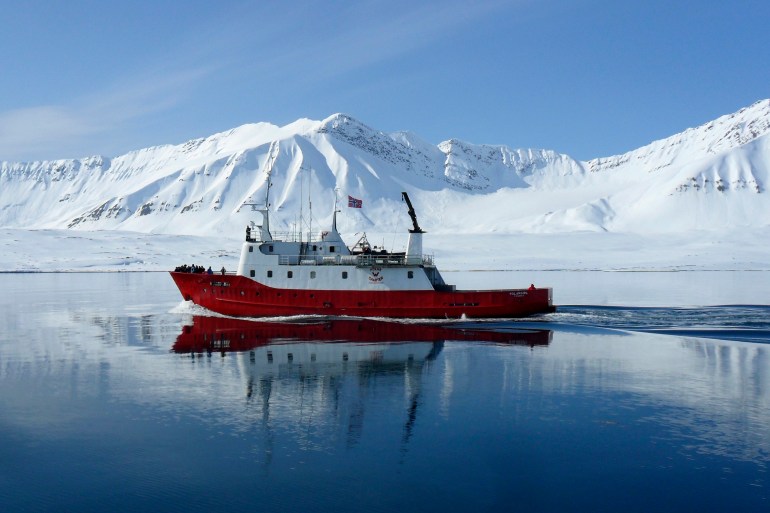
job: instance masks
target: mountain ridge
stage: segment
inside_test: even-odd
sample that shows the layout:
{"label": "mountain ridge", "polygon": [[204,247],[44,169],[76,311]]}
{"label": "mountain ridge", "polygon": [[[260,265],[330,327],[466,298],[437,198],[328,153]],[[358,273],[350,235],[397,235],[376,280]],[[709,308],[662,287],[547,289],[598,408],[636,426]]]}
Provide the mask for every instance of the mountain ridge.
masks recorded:
{"label": "mountain ridge", "polygon": [[736,112],[625,153],[582,162],[552,150],[477,144],[451,139],[432,146],[410,131],[383,133],[346,114],[338,113],[319,121],[301,119],[282,127],[267,123],[252,123],[176,145],[164,145],[136,150],[117,157],[94,156],[77,159],[0,164],[0,227],[47,229],[126,230],[155,233],[208,234],[231,232],[236,236],[253,215],[244,205],[263,202],[267,171],[271,169],[273,222],[279,228],[309,229],[312,223],[296,215],[312,198],[314,226],[330,222],[335,190],[364,200],[364,209],[344,209],[340,221],[342,230],[359,231],[363,229],[386,232],[404,224],[399,191],[408,190],[425,225],[436,231],[529,232],[610,231],[659,232],[768,226],[770,206],[766,190],[770,168],[770,100],[761,100]]}

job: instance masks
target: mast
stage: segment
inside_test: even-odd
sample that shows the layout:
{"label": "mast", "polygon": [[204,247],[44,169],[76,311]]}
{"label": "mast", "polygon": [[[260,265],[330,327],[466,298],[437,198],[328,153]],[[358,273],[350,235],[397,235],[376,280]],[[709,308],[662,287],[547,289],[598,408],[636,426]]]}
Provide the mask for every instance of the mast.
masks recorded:
{"label": "mast", "polygon": [[273,239],[270,232],[269,221],[269,209],[270,205],[269,198],[270,190],[272,186],[271,176],[277,155],[276,155],[278,148],[278,141],[271,142],[268,158],[266,165],[266,181],[265,204],[264,208],[256,210],[263,214],[263,224],[257,227],[260,229],[260,236],[262,241],[272,241]]}
{"label": "mast", "polygon": [[[300,198],[299,241],[303,243],[303,231],[305,226],[308,225],[308,232],[307,241],[309,244],[312,240],[312,167],[307,167],[303,164],[301,165],[298,173],[300,185]],[[304,202],[305,198],[304,191],[304,187],[305,171],[307,171],[308,179],[308,192],[307,196],[309,216],[307,221],[304,216]]]}
{"label": "mast", "polygon": [[308,243],[312,242],[312,201],[311,197],[312,179],[312,168],[310,168],[308,174],[308,200],[309,210],[308,233]]}
{"label": "mast", "polygon": [[304,197],[303,191],[304,187],[303,176],[304,167],[300,166],[299,172],[300,190],[300,209],[298,229],[299,233],[299,242],[302,243],[303,241],[303,236],[302,234],[304,226],[304,218],[303,207]]}
{"label": "mast", "polygon": [[336,215],[338,211],[337,207],[338,203],[337,189],[335,189],[334,199],[333,216],[333,220],[332,227],[335,232],[337,231],[336,220]]}

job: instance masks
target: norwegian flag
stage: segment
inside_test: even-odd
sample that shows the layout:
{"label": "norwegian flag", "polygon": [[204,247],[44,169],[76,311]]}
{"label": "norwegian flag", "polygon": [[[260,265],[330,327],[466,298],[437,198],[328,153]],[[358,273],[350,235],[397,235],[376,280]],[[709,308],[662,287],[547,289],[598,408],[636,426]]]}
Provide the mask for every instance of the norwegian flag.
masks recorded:
{"label": "norwegian flag", "polygon": [[353,208],[362,208],[362,201],[361,199],[357,199],[349,195],[348,198],[348,207]]}

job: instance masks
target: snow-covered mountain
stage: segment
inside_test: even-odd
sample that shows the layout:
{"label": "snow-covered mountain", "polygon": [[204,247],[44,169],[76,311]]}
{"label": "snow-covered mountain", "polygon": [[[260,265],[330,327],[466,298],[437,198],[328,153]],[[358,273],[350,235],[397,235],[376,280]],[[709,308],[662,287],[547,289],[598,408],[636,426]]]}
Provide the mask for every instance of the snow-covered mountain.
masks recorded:
{"label": "snow-covered mountain", "polygon": [[[268,170],[271,170],[271,221],[275,229],[289,229],[302,223],[303,231],[319,229],[329,223],[336,193],[341,200],[340,229],[350,232],[369,230],[384,233],[410,225],[399,192],[409,191],[423,228],[433,233],[609,231],[647,233],[766,227],[770,222],[770,201],[767,189],[770,172],[770,100],[764,100],[736,112],[622,155],[582,162],[554,151],[471,144],[453,139],[434,146],[409,132],[383,133],[341,113],[320,121],[300,120],[281,128],[267,123],[251,124],[179,145],[148,148],[113,158],[93,157],[82,159],[0,164],[0,227],[33,229],[122,230],[159,233],[240,236],[248,220],[260,221],[249,205],[264,203]],[[347,195],[364,200],[362,209],[347,209]]]}

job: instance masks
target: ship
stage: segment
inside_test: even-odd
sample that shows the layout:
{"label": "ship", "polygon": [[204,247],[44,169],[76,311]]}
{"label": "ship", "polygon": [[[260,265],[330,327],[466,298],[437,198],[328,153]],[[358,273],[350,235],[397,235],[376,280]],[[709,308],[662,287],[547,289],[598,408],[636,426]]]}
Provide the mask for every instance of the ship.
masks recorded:
{"label": "ship", "polygon": [[290,233],[273,235],[270,228],[268,183],[265,205],[254,210],[262,214],[262,224],[249,223],[242,247],[237,271],[228,273],[225,269],[215,273],[202,267],[178,267],[171,275],[183,298],[216,313],[234,317],[335,316],[434,319],[472,318],[477,319],[522,317],[556,311],[552,301],[552,289],[532,286],[523,289],[461,290],[445,282],[431,255],[423,253],[423,231],[419,225],[414,208],[407,193],[401,192],[412,223],[405,252],[396,252],[370,246],[365,234],[350,246],[346,245],[337,228],[337,203],[335,199],[331,227],[317,235]]}

